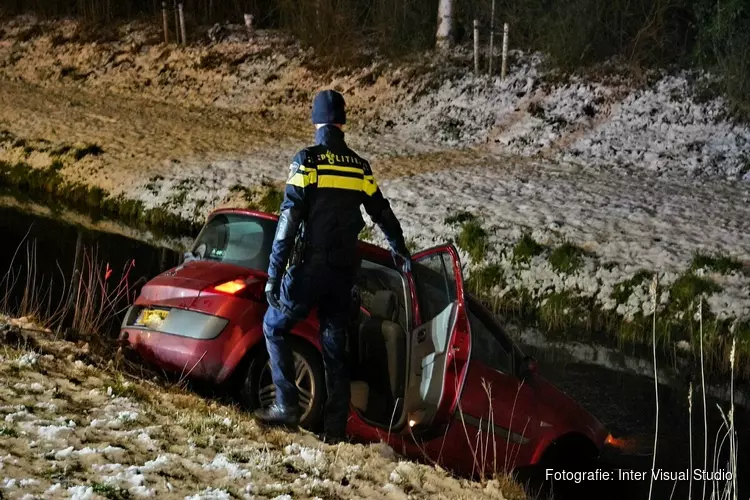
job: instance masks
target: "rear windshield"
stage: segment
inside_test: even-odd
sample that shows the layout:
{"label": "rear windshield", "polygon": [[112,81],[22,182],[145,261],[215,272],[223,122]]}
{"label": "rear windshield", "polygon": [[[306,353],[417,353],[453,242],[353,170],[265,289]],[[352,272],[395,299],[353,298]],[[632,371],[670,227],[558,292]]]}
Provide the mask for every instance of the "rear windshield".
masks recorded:
{"label": "rear windshield", "polygon": [[277,225],[276,221],[245,215],[228,213],[214,216],[202,229],[195,242],[192,251],[198,258],[232,264],[266,272],[268,268],[270,255]]}

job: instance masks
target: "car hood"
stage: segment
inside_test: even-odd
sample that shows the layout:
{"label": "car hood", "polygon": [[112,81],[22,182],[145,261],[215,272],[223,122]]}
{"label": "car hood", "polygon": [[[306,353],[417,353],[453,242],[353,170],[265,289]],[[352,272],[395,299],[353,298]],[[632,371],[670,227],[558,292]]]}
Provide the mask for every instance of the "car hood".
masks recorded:
{"label": "car hood", "polygon": [[142,288],[138,302],[145,303],[152,303],[156,302],[167,303],[179,307],[185,307],[206,288],[241,278],[253,277],[264,282],[267,278],[267,274],[261,271],[226,263],[205,260],[201,261],[190,261],[160,274],[151,280]]}
{"label": "car hood", "polygon": [[538,403],[538,412],[540,423],[545,422],[541,425],[555,427],[559,433],[578,432],[588,437],[599,447],[605,443],[608,433],[604,425],[593,415],[559,388],[537,374],[534,379],[534,386],[536,391]]}

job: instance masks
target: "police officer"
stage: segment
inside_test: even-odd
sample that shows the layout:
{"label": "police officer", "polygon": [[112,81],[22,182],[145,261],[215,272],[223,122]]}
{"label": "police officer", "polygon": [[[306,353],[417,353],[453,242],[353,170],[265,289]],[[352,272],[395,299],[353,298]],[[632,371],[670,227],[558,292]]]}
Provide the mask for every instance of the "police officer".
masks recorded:
{"label": "police officer", "polygon": [[410,254],[406,246],[400,224],[377,185],[369,164],[346,146],[341,126],[347,122],[343,95],[326,89],[315,96],[312,108],[312,120],[316,127],[316,144],[299,152],[292,163],[273,245],[265,291],[270,306],[264,317],[263,329],[276,391],[275,405],[255,411],[255,415],[262,423],[295,428],[299,424],[300,412],[293,357],[288,341],[289,332],[296,323],[306,317],[311,307],[318,307],[328,399],[324,411],[324,440],[336,443],[344,438],[349,411],[350,394],[349,375],[346,363],[346,329],[351,317],[352,291],[359,262],[357,247],[358,235],[365,225],[360,210],[361,205],[386,235],[395,262],[405,273],[410,270]]}

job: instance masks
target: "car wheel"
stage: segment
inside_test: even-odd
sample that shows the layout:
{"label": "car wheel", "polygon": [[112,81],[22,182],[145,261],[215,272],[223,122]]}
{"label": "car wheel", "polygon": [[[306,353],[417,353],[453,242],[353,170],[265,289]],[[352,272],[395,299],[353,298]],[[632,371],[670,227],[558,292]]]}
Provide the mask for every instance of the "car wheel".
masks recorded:
{"label": "car wheel", "polygon": [[[326,397],[325,390],[325,374],[321,355],[314,347],[299,339],[290,339],[289,345],[292,349],[295,366],[296,383],[299,391],[301,418],[300,425],[307,429],[315,429],[320,425]],[[249,365],[240,396],[241,400],[245,406],[252,409],[267,407],[275,402],[276,390],[272,380],[269,360],[265,350]]]}

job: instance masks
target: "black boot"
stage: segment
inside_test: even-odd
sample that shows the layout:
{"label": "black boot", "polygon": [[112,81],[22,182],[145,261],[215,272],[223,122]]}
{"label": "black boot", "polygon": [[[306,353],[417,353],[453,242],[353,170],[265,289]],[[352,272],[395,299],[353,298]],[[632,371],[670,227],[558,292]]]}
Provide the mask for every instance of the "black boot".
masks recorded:
{"label": "black boot", "polygon": [[261,423],[268,426],[275,426],[284,427],[292,429],[298,429],[300,418],[300,411],[298,407],[283,407],[277,404],[273,404],[266,408],[262,408],[255,410],[254,415],[257,420]]}
{"label": "black boot", "polygon": [[320,440],[327,444],[331,445],[335,445],[347,441],[345,432],[338,432],[327,430],[319,435]]}

